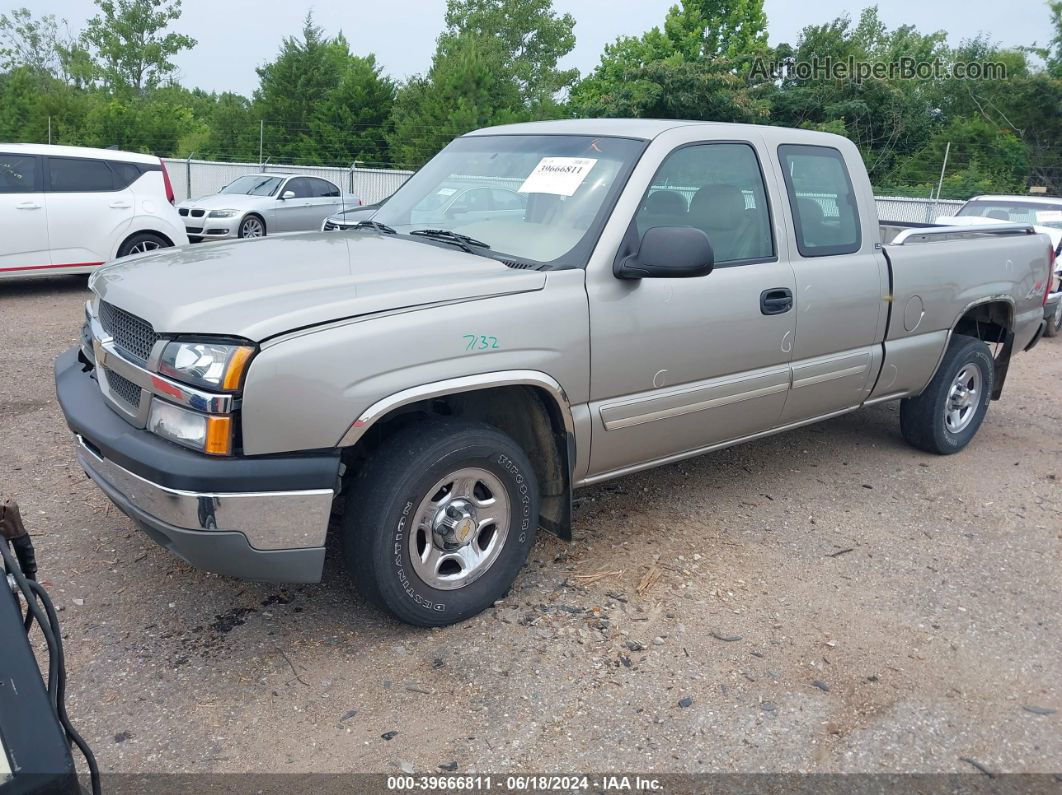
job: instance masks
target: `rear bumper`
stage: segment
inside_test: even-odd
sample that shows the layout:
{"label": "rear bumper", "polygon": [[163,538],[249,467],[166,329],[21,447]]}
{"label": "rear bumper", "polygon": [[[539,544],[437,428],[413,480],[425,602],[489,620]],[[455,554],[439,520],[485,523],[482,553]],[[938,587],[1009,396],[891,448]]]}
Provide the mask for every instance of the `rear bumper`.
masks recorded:
{"label": "rear bumper", "polygon": [[338,476],[339,454],[331,450],[308,455],[234,458],[213,458],[180,448],[126,422],[107,406],[91,372],[85,372],[73,348],[56,361],[56,389],[67,423],[78,438],[78,462],[100,489],[153,539],[197,567],[231,576],[278,582],[314,582],[320,580],[324,558],[324,543]]}

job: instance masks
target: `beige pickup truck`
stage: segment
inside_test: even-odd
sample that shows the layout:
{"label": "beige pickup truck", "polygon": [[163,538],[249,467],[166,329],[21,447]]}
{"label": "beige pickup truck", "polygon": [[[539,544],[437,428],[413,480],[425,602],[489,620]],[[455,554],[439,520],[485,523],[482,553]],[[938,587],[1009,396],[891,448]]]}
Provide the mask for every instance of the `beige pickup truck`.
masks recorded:
{"label": "beige pickup truck", "polygon": [[845,138],[803,130],[679,121],[569,120],[484,129],[455,139],[371,216],[355,228],[170,250],[117,261],[94,274],[81,343],[56,362],[57,392],[86,472],[147,534],[193,564],[227,575],[288,582],[320,579],[330,523],[354,581],[367,596],[405,622],[427,626],[451,623],[477,613],[505,594],[525,561],[539,527],[570,536],[572,490],[880,403],[900,399],[901,434],[919,451],[954,454],[968,444],[1001,391],[1012,356],[1040,339],[1053,252],[1048,239],[1024,224],[945,228],[880,225],[868,176],[855,146]]}

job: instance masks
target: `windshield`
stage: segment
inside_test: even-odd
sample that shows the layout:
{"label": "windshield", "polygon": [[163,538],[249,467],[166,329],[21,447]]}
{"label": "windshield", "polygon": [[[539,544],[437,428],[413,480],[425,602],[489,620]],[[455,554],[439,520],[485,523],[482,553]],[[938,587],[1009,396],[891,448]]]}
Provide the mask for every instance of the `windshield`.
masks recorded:
{"label": "windshield", "polygon": [[221,194],[237,194],[261,196],[273,196],[283,181],[281,177],[258,175],[246,175],[238,178],[221,190]]}
{"label": "windshield", "polygon": [[1056,203],[989,200],[970,201],[960,209],[958,216],[974,216],[988,218],[1004,222],[1025,223],[1062,230],[1062,202]]}
{"label": "windshield", "polygon": [[455,140],[412,177],[379,210],[372,219],[395,229],[400,235],[423,229],[440,229],[465,235],[488,244],[492,254],[540,264],[584,266],[605,216],[645,146],[645,142],[619,138],[561,135],[499,135],[466,137]]}

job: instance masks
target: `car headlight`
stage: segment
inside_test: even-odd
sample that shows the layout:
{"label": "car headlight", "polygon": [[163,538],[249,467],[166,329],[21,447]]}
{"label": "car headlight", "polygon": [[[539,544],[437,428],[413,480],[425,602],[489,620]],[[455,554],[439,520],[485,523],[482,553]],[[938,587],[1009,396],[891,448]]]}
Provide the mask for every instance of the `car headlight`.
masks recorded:
{"label": "car headlight", "polygon": [[159,372],[184,383],[214,391],[232,392],[239,389],[245,372],[254,352],[251,346],[226,343],[183,341],[175,341],[167,344],[160,359]]}
{"label": "car headlight", "polygon": [[208,217],[213,218],[230,218],[238,215],[240,211],[235,209],[219,209],[217,210],[212,210],[208,212]]}
{"label": "car headlight", "polygon": [[183,446],[212,455],[230,455],[232,447],[232,417],[228,415],[208,415],[182,408],[157,398],[153,398],[150,407],[147,428],[150,432]]}

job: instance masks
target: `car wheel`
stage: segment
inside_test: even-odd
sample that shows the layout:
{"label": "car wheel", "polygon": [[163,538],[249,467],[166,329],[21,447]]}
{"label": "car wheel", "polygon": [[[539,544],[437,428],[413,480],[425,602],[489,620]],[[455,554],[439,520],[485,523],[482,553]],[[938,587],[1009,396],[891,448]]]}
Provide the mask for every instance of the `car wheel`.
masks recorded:
{"label": "car wheel", "polygon": [[343,517],[343,554],[356,586],[370,600],[403,621],[417,626],[443,626],[474,616],[505,595],[526,560],[539,524],[537,480],[525,452],[508,435],[485,423],[446,419],[418,424],[391,437],[363,466],[349,497]]}
{"label": "car wheel", "polygon": [[254,215],[249,215],[241,221],[238,231],[238,238],[256,238],[266,236],[265,222],[258,216]]}
{"label": "car wheel", "polygon": [[934,377],[921,395],[901,401],[900,417],[902,434],[907,442],[918,449],[942,455],[955,453],[963,449],[978,431],[987,411],[994,383],[994,363],[989,346],[976,338],[957,336],[952,341]]}
{"label": "car wheel", "polygon": [[163,248],[170,247],[172,244],[160,236],[153,233],[146,232],[136,234],[124,241],[117,253],[117,257],[123,257],[128,255],[145,253]]}
{"label": "car wheel", "polygon": [[1062,297],[1057,302],[1054,312],[1047,320],[1044,336],[1049,337],[1056,337],[1062,329]]}

